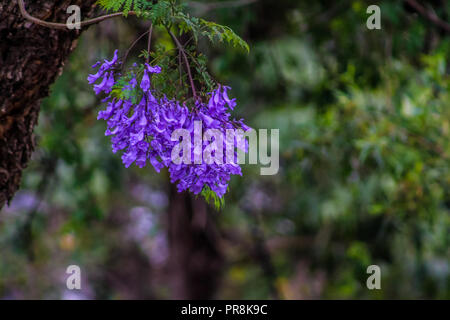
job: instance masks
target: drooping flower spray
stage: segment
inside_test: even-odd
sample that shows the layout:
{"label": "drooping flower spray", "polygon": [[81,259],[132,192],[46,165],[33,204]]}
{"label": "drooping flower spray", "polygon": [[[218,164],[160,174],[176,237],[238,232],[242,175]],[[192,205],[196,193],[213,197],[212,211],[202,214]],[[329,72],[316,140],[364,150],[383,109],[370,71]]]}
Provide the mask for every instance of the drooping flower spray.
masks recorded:
{"label": "drooping flower spray", "polygon": [[[224,159],[221,164],[212,163],[190,164],[181,163],[177,164],[171,159],[172,152],[178,141],[172,141],[172,133],[178,129],[186,129],[191,135],[191,150],[195,150],[194,141],[194,127],[195,122],[202,124],[201,132],[205,132],[209,129],[219,130],[226,137],[226,129],[234,129],[238,128],[244,131],[249,129],[242,121],[231,118],[230,112],[236,105],[236,99],[230,99],[228,95],[229,87],[219,85],[216,89],[206,94],[208,99],[204,102],[199,99],[189,108],[185,102],[165,97],[158,98],[151,86],[150,76],[162,72],[160,67],[146,64],[141,78],[137,80],[135,71],[129,72],[128,85],[121,87],[117,84],[122,75],[114,73],[114,68],[120,65],[117,49],[111,61],[105,60],[103,64],[97,63],[93,67],[101,66],[96,73],[89,76],[88,80],[93,86],[95,94],[107,94],[103,100],[107,105],[106,109],[99,112],[98,119],[107,120],[107,129],[104,135],[111,136],[112,152],[122,151],[122,161],[127,168],[134,163],[141,168],[150,163],[158,173],[165,166],[169,171],[171,182],[176,183],[179,192],[189,190],[195,194],[199,194],[206,187],[210,189],[220,198],[226,193],[230,176],[234,174],[242,175],[241,167],[237,164],[229,163]],[[123,93],[124,98],[118,98],[116,93],[112,93],[116,88],[123,92],[132,91],[133,97]],[[208,145],[203,143],[201,153]]]}
{"label": "drooping flower spray", "polygon": [[[187,15],[184,11],[184,7],[173,1],[159,1],[156,3],[142,2],[137,15],[152,22],[148,35],[148,49],[140,56],[145,58],[145,62],[125,68],[126,60],[131,49],[145,34],[141,35],[127,51],[123,58],[119,58],[117,49],[112,59],[96,63],[93,67],[97,71],[88,77],[88,81],[93,87],[95,94],[104,96],[102,102],[106,104],[106,109],[98,112],[98,119],[106,120],[107,128],[104,134],[111,137],[112,149],[114,153],[120,152],[123,163],[127,168],[134,164],[141,168],[150,163],[158,173],[163,167],[168,169],[171,182],[176,184],[179,192],[188,190],[195,194],[203,194],[207,199],[212,194],[215,200],[222,199],[227,190],[231,175],[243,175],[237,160],[237,153],[234,149],[235,138],[231,137],[233,148],[230,161],[227,147],[231,140],[227,135],[228,130],[239,130],[243,133],[249,129],[242,120],[233,119],[230,113],[236,106],[236,100],[229,97],[230,88],[216,83],[207,72],[206,58],[195,50],[195,46],[182,44],[171,29],[179,30],[175,33],[191,35],[195,41],[201,36],[206,36],[210,41],[228,42],[237,47],[242,47],[248,51],[248,45],[228,27]],[[199,159],[207,149],[216,161],[174,161],[174,157],[180,150],[175,148],[181,142],[172,135],[181,130],[184,134],[183,142],[189,151],[188,159]],[[155,52],[150,52],[153,27],[168,31],[176,48],[167,48],[161,45],[155,46]],[[205,141],[202,133],[208,133],[212,128],[216,134]],[[236,147],[246,153],[246,143],[241,141]],[[115,8],[106,1],[101,2],[106,9]],[[217,149],[209,150],[213,141]],[[196,68],[191,70],[190,62]],[[197,138],[200,130],[200,141]],[[178,55],[173,55],[175,49]]]}

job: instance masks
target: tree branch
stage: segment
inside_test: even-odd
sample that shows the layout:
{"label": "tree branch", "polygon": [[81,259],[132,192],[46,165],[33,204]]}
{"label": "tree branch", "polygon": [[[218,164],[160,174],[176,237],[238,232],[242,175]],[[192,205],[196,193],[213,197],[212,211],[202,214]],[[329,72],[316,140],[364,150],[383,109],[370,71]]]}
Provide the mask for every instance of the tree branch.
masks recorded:
{"label": "tree branch", "polygon": [[421,15],[427,19],[434,24],[438,26],[448,33],[450,33],[450,24],[442,20],[437,16],[435,12],[428,10],[415,0],[403,0],[407,3],[413,8]]}
{"label": "tree branch", "polygon": [[185,62],[188,75],[194,99],[198,96],[197,95],[193,79],[191,72],[190,65],[186,54],[182,45],[176,37],[170,30],[166,25],[166,29],[169,34],[172,38],[182,56],[183,56],[184,62]]}
{"label": "tree branch", "polygon": [[150,59],[151,44],[152,40],[153,27],[153,23],[151,23],[149,31],[148,42],[148,48],[147,52],[148,56],[147,57],[147,61],[145,62],[149,63]]}
{"label": "tree branch", "polygon": [[[69,30],[66,23],[62,23],[48,22],[37,18],[30,15],[26,10],[24,0],[17,0],[22,15],[25,19],[30,21],[34,23],[48,28],[64,30]],[[124,16],[125,15],[121,12],[105,15],[96,18],[85,20],[80,23],[80,27],[83,27],[99,23],[105,20],[120,16]],[[136,12],[130,11],[127,15],[136,15]]]}
{"label": "tree branch", "polygon": [[[131,45],[127,50],[122,61],[121,69],[122,71],[125,64],[129,54],[134,47],[143,37],[151,32],[151,30],[148,30],[139,36]],[[150,36],[151,38],[151,35]]]}

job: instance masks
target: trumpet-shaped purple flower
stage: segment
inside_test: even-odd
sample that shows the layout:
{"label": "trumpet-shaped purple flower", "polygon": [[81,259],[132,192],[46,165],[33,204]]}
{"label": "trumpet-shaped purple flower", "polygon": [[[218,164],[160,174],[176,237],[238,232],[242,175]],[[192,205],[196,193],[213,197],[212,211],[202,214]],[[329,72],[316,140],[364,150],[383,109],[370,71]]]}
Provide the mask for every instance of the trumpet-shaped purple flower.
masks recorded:
{"label": "trumpet-shaped purple flower", "polygon": [[[104,101],[108,103],[106,109],[99,112],[98,119],[107,120],[107,128],[104,135],[111,136],[112,150],[115,154],[119,149],[123,151],[122,160],[126,168],[134,163],[143,169],[149,162],[158,173],[164,167],[168,168],[171,182],[176,184],[179,192],[189,190],[195,194],[199,193],[207,186],[221,198],[226,192],[231,175],[242,175],[240,165],[225,161],[225,152],[223,152],[224,161],[220,164],[193,163],[187,164],[183,163],[177,164],[171,158],[172,151],[179,141],[172,141],[172,133],[178,129],[185,129],[191,135],[191,159],[195,159],[196,153],[203,153],[208,144],[202,140],[200,150],[196,150],[194,143],[195,125],[196,121],[201,121],[202,132],[211,129],[216,129],[226,137],[226,129],[240,128],[246,132],[249,128],[240,120],[232,119],[229,111],[236,107],[236,99],[230,99],[228,95],[229,87],[221,86],[209,94],[209,98],[207,102],[196,101],[195,106],[191,109],[179,101],[165,97],[159,99],[155,98],[156,92],[151,89],[151,74],[160,73],[162,69],[158,66],[152,66],[145,64],[144,72],[139,85],[141,98],[138,104],[134,104],[131,99],[121,99],[111,96],[111,91],[116,82],[114,72],[112,68],[117,61],[117,49],[112,60],[104,62],[97,73],[88,77],[89,83],[94,85],[95,94],[105,93],[109,96]],[[138,82],[133,72],[131,78],[122,90],[129,90],[137,87]],[[93,84],[101,77],[102,81],[98,84]],[[99,63],[93,66],[98,67]]]}

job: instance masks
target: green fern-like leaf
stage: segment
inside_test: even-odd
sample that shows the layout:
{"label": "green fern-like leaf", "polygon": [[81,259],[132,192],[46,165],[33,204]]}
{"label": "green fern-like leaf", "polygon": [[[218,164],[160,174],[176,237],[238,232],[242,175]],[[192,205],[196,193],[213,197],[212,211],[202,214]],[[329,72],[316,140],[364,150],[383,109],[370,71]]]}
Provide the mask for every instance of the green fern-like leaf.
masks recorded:
{"label": "green fern-like leaf", "polygon": [[249,45],[230,28],[226,26],[221,25],[214,22],[208,21],[203,19],[199,19],[203,29],[202,34],[208,37],[213,43],[216,39],[220,42],[227,42],[234,47],[240,47],[244,49],[249,53]]}
{"label": "green fern-like leaf", "polygon": [[205,186],[202,191],[201,194],[204,198],[206,202],[214,206],[216,210],[218,210],[222,209],[225,205],[225,201],[224,197],[221,198],[217,196],[218,195],[207,186]]}
{"label": "green fern-like leaf", "polygon": [[151,6],[151,1],[147,0],[98,0],[97,3],[104,9],[108,11],[118,12],[121,11],[126,15],[133,10],[139,12],[145,10]]}
{"label": "green fern-like leaf", "polygon": [[172,9],[173,9],[169,1],[160,1],[154,4],[149,4],[145,7],[145,11],[142,12],[142,17],[149,19],[156,25],[162,24],[170,20],[170,17],[172,13]]}
{"label": "green fern-like leaf", "polygon": [[234,47],[240,47],[249,52],[249,45],[230,28],[216,23],[199,18],[188,16],[190,15],[179,12],[177,15],[179,22],[180,33],[192,32],[196,42],[200,36],[207,37],[212,43],[219,42],[226,42],[230,44]]}

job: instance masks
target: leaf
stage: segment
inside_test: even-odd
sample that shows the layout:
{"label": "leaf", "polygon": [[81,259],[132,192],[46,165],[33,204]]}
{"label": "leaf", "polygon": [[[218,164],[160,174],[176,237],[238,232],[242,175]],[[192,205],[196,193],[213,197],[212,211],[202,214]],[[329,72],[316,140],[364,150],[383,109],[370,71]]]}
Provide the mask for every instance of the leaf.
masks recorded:
{"label": "leaf", "polygon": [[198,41],[198,38],[201,36],[207,37],[212,43],[222,42],[226,42],[230,44],[234,47],[238,47],[242,48],[248,52],[250,51],[249,45],[230,28],[216,23],[199,18],[191,17],[187,14],[179,12],[176,17],[179,21],[180,34],[190,32],[192,32],[195,40]]}
{"label": "leaf", "polygon": [[248,52],[250,51],[249,46],[245,41],[234,32],[231,28],[209,21],[203,19],[199,19],[202,26],[202,28],[207,28],[201,34],[206,35],[213,43],[217,38],[219,42],[223,42],[223,41],[227,42],[235,47],[240,47],[244,49]]}
{"label": "leaf", "polygon": [[148,3],[145,7],[141,8],[144,9],[138,15],[144,18],[150,19],[154,25],[164,24],[171,20],[172,10],[176,10],[176,7],[171,6],[170,2],[166,1],[160,1],[156,4]]}
{"label": "leaf", "polygon": [[218,195],[207,186],[205,186],[202,191],[201,194],[205,199],[206,202],[214,206],[216,210],[219,210],[224,207],[225,203],[225,201],[224,197],[221,198],[217,196]]}
{"label": "leaf", "polygon": [[131,11],[135,11],[139,12],[147,9],[151,5],[151,1],[145,0],[98,0],[97,3],[104,9],[110,11],[117,12],[122,11],[125,16]]}

